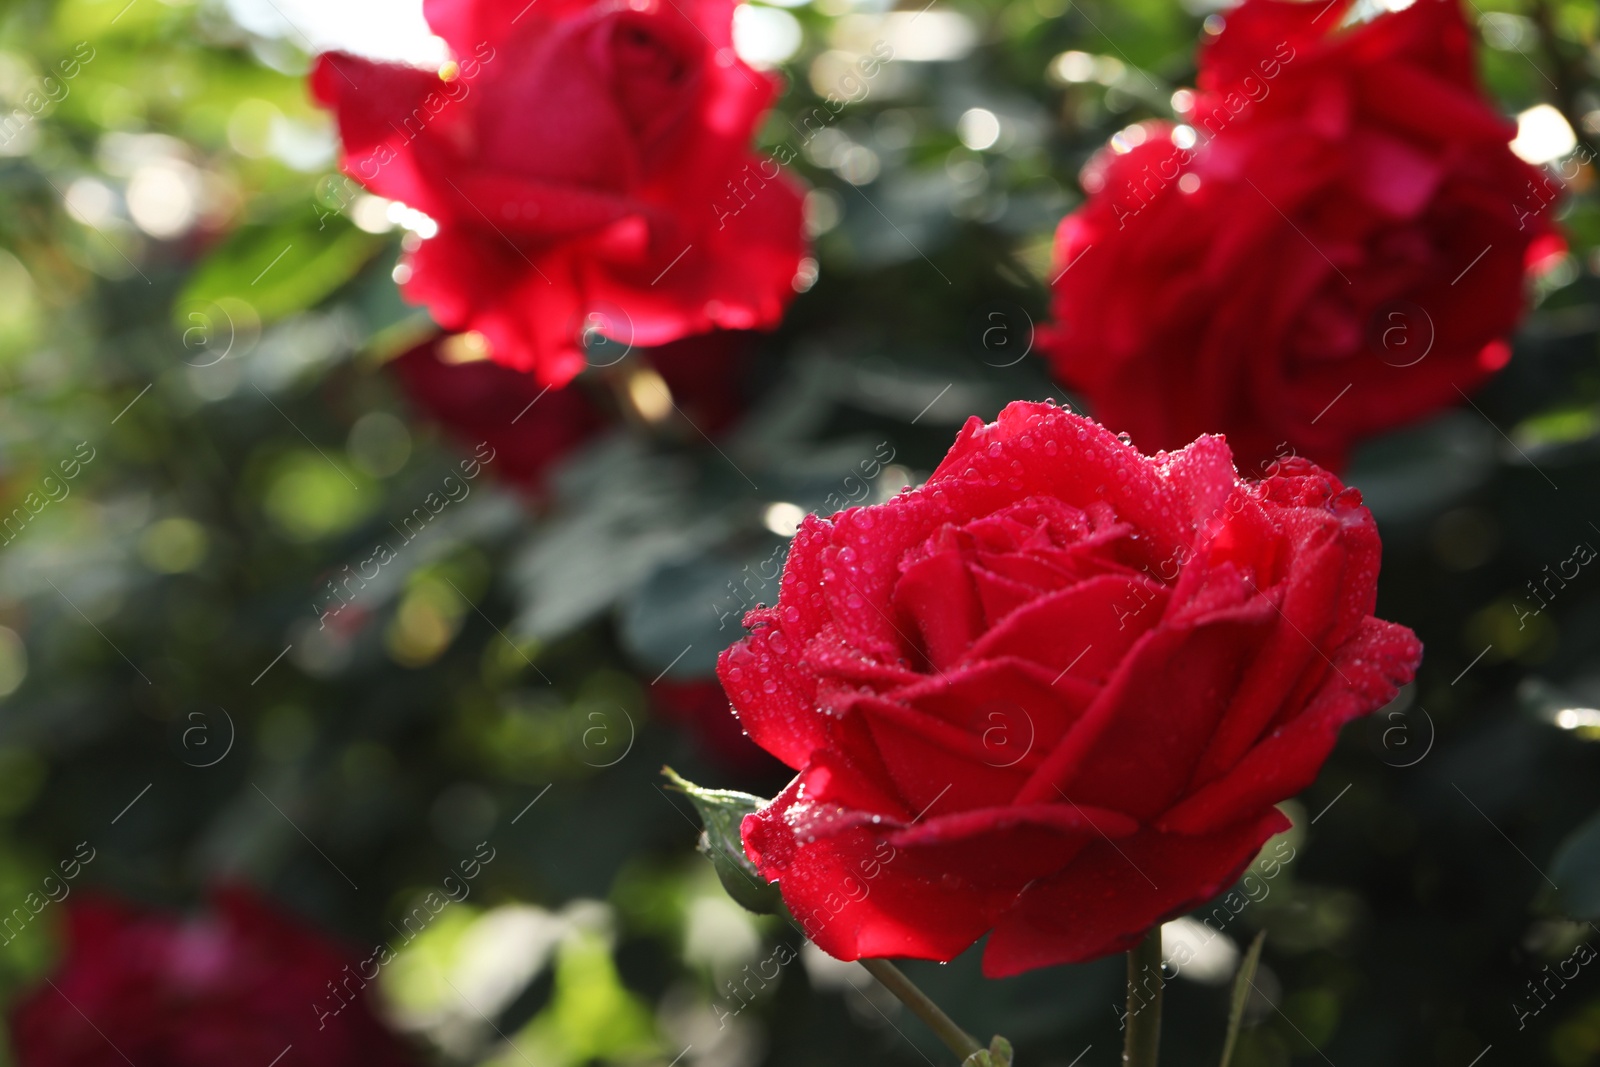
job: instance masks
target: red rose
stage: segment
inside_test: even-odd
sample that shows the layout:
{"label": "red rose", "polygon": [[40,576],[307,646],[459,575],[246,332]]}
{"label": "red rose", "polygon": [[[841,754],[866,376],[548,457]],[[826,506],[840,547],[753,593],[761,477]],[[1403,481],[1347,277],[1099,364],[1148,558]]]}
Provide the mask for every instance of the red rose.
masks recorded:
{"label": "red rose", "polygon": [[441,73],[339,55],[321,56],[311,80],[315,97],[337,111],[347,173],[374,191],[426,214],[439,226],[402,264],[403,290],[450,330],[476,330],[488,339],[495,359],[557,386],[584,368],[583,339],[597,332],[625,345],[655,346],[714,328],[768,328],[780,319],[805,250],[799,192],[774,161],[750,152],[750,140],[778,89],[774,77],[753,71],[732,52],[732,0],[551,0],[525,5],[489,0],[426,0],[427,19],[456,57]]}
{"label": "red rose", "polygon": [[524,374],[489,361],[450,363],[440,357],[440,341],[432,340],[408,350],[389,364],[411,400],[467,449],[486,441],[497,456],[491,471],[515,483],[531,488],[541,487],[547,467],[566,452],[597,432],[603,423],[600,412],[579,390],[547,390]]}
{"label": "red rose", "polygon": [[1323,464],[1338,466],[1353,442],[1455,403],[1510,358],[1504,341],[1523,309],[1524,261],[1531,242],[1544,233],[1551,186],[1506,147],[1515,130],[1478,91],[1471,37],[1456,0],[1418,0],[1404,10],[1341,29],[1348,4],[1245,0],[1199,57],[1199,88],[1185,127],[1153,122],[1126,129],[1083,172],[1089,201],[1058,228],[1053,312],[1058,325],[1041,339],[1057,376],[1091,400],[1097,418],[1147,448],[1176,448],[1205,432],[1224,432],[1242,464],[1253,467],[1286,444]]}
{"label": "red rose", "polygon": [[1413,674],[1422,649],[1410,630],[1372,617],[1381,546],[1357,492],[1304,460],[1292,459],[1259,483],[1240,480],[1223,439],[1205,436],[1179,452],[1146,457],[1097,424],[1047,404],[1014,402],[989,426],[973,418],[927,484],[883,504],[806,520],[793,540],[776,605],[749,613],[750,636],[723,654],[718,671],[751,738],[800,772],[772,803],[743,821],[745,849],[817,944],[839,958],[898,956],[949,960],[991,930],[983,966],[992,977],[1126,949],[1155,924],[1190,909],[1227,887],[1286,820],[1273,806],[1311,782],[1343,723],[1385,704]]}
{"label": "red rose", "polygon": [[269,1065],[292,1044],[290,1063],[334,1067],[356,1064],[401,1067],[415,1062],[366,1005],[356,961],[246,890],[232,889],[217,893],[214,914],[186,921],[103,898],[75,897],[68,907],[66,956],[49,982],[13,1005],[10,1022],[18,1067],[122,1067],[127,1063],[167,1067],[215,1067],[220,1064]]}

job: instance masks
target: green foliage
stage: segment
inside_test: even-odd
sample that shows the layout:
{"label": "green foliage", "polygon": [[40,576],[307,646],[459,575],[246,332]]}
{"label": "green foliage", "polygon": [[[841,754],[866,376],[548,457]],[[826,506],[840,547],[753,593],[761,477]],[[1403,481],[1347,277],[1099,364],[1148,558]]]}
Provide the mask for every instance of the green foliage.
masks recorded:
{"label": "green foliage", "polygon": [[1230,1067],[1243,1020],[1245,1008],[1255,990],[1253,982],[1260,963],[1261,954],[1267,933],[1263,931],[1256,935],[1239,966],[1234,982],[1228,1015],[1227,1030],[1220,1060],[1219,1067]]}
{"label": "green foliage", "polygon": [[[8,515],[81,448],[95,457],[0,550],[0,916],[13,913],[85,839],[99,852],[78,883],[181,909],[221,873],[250,880],[357,946],[391,939],[409,907],[485,840],[499,855],[386,970],[382,984],[398,1016],[439,1063],[664,1063],[797,1066],[831,1062],[917,1064],[945,1055],[911,1021],[808,950],[755,995],[740,984],[798,936],[786,923],[708,906],[712,869],[744,906],[771,913],[778,903],[739,847],[739,820],[783,786],[784,771],[725,769],[657,713],[661,682],[706,681],[747,607],[774,599],[787,516],[884,498],[927,475],[968,415],[992,416],[1008,399],[1064,396],[1026,349],[1046,315],[1051,230],[1080,199],[1075,174],[1118,128],[1170,114],[1171,90],[1189,84],[1207,3],[1019,0],[940,4],[971,22],[971,49],[940,63],[894,62],[795,163],[811,186],[819,280],[749,355],[748,412],[712,446],[694,428],[615,423],[556,465],[537,499],[487,473],[324,621],[331,583],[360,568],[466,454],[403,398],[381,361],[431,326],[400,299],[391,273],[402,234],[374,232],[373,208],[334,171],[332,125],[308,99],[297,32],[244,29],[214,0],[16,0],[0,9],[0,107],[17,108],[37,78],[79,70],[0,155],[0,515]],[[1252,978],[1284,1012],[1184,979],[1169,990],[1168,1067],[1214,1063],[1220,1019],[1229,1018],[1228,1067],[1331,1061],[1387,1067],[1507,1062],[1574,1067],[1597,1060],[1600,995],[1579,978],[1523,1033],[1506,1005],[1600,915],[1599,578],[1586,571],[1526,621],[1527,586],[1600,524],[1600,387],[1594,267],[1600,212],[1590,167],[1562,214],[1572,258],[1538,289],[1512,365],[1467,407],[1370,443],[1347,473],[1380,518],[1385,554],[1380,614],[1417,628],[1429,650],[1421,676],[1374,731],[1356,723],[1295,812],[1297,860],[1217,935],[1246,953],[1234,986]],[[1117,1040],[1118,960],[985,981],[973,951],[946,966],[912,962],[904,969],[972,1033],[1006,1033],[1030,1063],[1106,1063]],[[1476,7],[1485,80],[1509,112],[1567,98],[1579,136],[1593,139],[1595,6],[1582,0]],[[839,84],[828,65],[875,6],[816,0],[791,9],[805,35],[765,143],[778,143]],[[0,994],[19,995],[59,953],[62,906],[53,903],[0,951]],[[1003,146],[967,148],[955,124],[973,106],[993,110],[1008,133]],[[733,790],[657,786],[662,763]],[[1065,52],[1083,53],[1090,81],[1057,77]],[[575,385],[610,409],[609,384],[592,374]],[[141,193],[178,187],[190,216]],[[1547,8],[1558,38],[1525,36]]]}
{"label": "green foliage", "polygon": [[[272,322],[314,306],[347,282],[387,244],[382,239],[357,229],[341,216],[330,213],[320,221],[308,206],[305,217],[268,224],[243,226],[234,231],[190,278],[173,306],[183,315],[190,309],[237,299],[251,307],[262,322]],[[178,319],[179,329],[188,325],[188,319]]]}
{"label": "green foliage", "polygon": [[671,787],[687,796],[694,805],[704,826],[698,847],[713,865],[723,886],[732,898],[749,910],[761,914],[775,914],[781,907],[781,899],[775,886],[766,882],[744,851],[740,829],[743,818],[769,803],[760,797],[729,790],[703,788],[685,780],[669,768],[662,769]]}

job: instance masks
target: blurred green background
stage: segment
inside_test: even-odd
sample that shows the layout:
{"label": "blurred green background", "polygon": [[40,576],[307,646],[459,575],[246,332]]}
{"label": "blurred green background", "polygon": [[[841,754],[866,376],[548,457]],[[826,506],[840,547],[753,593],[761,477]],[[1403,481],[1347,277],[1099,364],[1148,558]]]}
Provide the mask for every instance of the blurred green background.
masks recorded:
{"label": "blurred green background", "polygon": [[[486,470],[331,623],[318,625],[327,590],[474,451],[408,400],[389,361],[429,329],[391,281],[407,218],[337,178],[333,129],[303,88],[309,50],[337,46],[395,56],[417,43],[418,5],[349,0],[6,0],[0,11],[0,519],[0,741],[0,906],[21,898],[82,840],[97,851],[78,883],[182,908],[218,878],[244,878],[353,945],[371,945],[483,840],[496,850],[464,904],[452,905],[383,977],[392,1017],[441,1063],[780,1065],[947,1062],[949,1056],[860,970],[806,951],[752,999],[728,988],[797,935],[730,902],[696,848],[698,821],[657,770],[770,795],[784,778],[758,759],[719,759],[662,709],[708,678],[743,606],[775,595],[771,566],[798,514],[889,494],[929,473],[967,415],[992,416],[1008,399],[1062,396],[1027,350],[1045,309],[1051,231],[1078,200],[1076,170],[1118,128],[1171,110],[1171,92],[1188,84],[1207,0],[941,0],[921,17],[849,0],[745,6],[739,47],[789,77],[766,143],[793,136],[784,119],[816,107],[867,44],[886,34],[897,54],[801,158],[820,274],[777,333],[754,340],[740,374],[713,383],[748,406],[715,443],[637,402],[643,353],[575,384],[602,414],[602,429],[557,459],[535,491]],[[1534,1016],[1526,984],[1589,937],[1600,902],[1600,572],[1586,568],[1537,616],[1520,621],[1513,602],[1585,541],[1600,546],[1600,257],[1593,167],[1581,166],[1561,213],[1571,256],[1543,280],[1510,367],[1468,407],[1368,445],[1348,475],[1380,519],[1386,554],[1379,615],[1415,627],[1429,650],[1418,681],[1369,723],[1356,724],[1296,811],[1295,858],[1225,931],[1235,952],[1267,929],[1264,971],[1236,1062],[1245,1066],[1600,1063],[1600,975],[1582,974]],[[950,965],[906,968],[973,1033],[1008,1035],[1029,1065],[1116,1063],[1120,959],[985,983],[972,952]],[[1488,84],[1508,114],[1555,104],[1585,142],[1600,134],[1595,5],[1468,3]],[[1224,1027],[1229,953],[1169,989],[1164,1063],[1214,1063]],[[8,997],[44,974],[57,950],[62,909],[54,906],[0,951],[0,990]]]}

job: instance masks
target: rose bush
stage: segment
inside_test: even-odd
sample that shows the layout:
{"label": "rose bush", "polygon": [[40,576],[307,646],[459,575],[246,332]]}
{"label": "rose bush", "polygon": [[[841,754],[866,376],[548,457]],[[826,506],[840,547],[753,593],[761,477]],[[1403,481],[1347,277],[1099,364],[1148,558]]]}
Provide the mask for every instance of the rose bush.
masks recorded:
{"label": "rose bush", "polygon": [[[311,78],[314,96],[337,113],[345,172],[375,192],[428,215],[439,229],[406,257],[398,273],[407,298],[426,305],[443,327],[482,333],[497,361],[535,374],[542,384],[563,385],[584,368],[584,337],[598,333],[624,345],[656,346],[717,327],[743,329],[775,326],[791,296],[805,249],[799,190],[775,161],[750,152],[750,140],[777,91],[776,79],[747,67],[732,51],[732,0],[632,0],[628,4],[583,0],[548,0],[535,6],[480,0],[427,0],[425,15],[456,57],[439,73],[336,53],[321,56]],[[738,191],[740,210],[725,209],[729,189]]]}
{"label": "rose bush", "polygon": [[271,1064],[292,1044],[294,1063],[331,1067],[358,1063],[398,1067],[416,1062],[371,1010],[358,985],[341,988],[350,1003],[338,1013],[316,1011],[351,975],[356,960],[247,890],[232,887],[216,893],[212,914],[185,920],[102,897],[76,897],[68,905],[66,956],[46,983],[13,1004],[9,1021],[19,1067],[108,1067],[130,1063],[168,1067],[214,1067],[219,1064]]}
{"label": "rose bush", "polygon": [[901,956],[949,960],[991,930],[983,967],[990,976],[1096,957],[1126,948],[1153,924],[1192,908],[1227,886],[1287,819],[1273,806],[1311,782],[1343,723],[1385,704],[1414,673],[1422,648],[1409,629],[1373,618],[1380,540],[1358,493],[1304,460],[1288,459],[1261,482],[1240,480],[1223,439],[1205,436],[1177,453],[1145,456],[1096,423],[1047,404],[1014,402],[989,426],[973,418],[927,483],[884,504],[804,520],[787,560],[776,605],[749,613],[750,636],[723,654],[718,672],[750,737],[800,773],[741,829],[747,853],[818,945],[839,958]]}
{"label": "rose bush", "polygon": [[1148,449],[1179,447],[1203,432],[1225,432],[1242,465],[1253,467],[1286,442],[1302,455],[1336,468],[1354,441],[1458,402],[1510,358],[1504,339],[1523,310],[1525,259],[1550,250],[1546,197],[1533,193],[1539,175],[1506,146],[1515,129],[1480,92],[1474,70],[1472,37],[1456,0],[1423,0],[1360,25],[1340,26],[1350,4],[1246,0],[1199,56],[1198,88],[1183,126],[1151,121],[1126,130],[1086,166],[1081,180],[1090,197],[1057,231],[1053,313],[1057,324],[1042,340],[1056,376],[1091,400],[1096,418]]}

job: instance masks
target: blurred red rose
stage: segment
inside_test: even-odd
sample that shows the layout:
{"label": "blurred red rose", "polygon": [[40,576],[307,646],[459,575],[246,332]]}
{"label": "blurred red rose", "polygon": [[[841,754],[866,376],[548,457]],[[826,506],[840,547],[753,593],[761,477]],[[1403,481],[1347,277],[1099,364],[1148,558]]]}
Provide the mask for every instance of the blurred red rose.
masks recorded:
{"label": "blurred red rose", "polygon": [[[541,489],[548,467],[573,448],[603,430],[607,424],[602,408],[583,391],[540,386],[533,377],[484,359],[453,363],[446,354],[448,341],[437,338],[417,345],[388,364],[412,402],[466,448],[487,441],[497,455],[491,471],[511,482],[532,489]],[[750,332],[719,330],[637,353],[633,358],[659,372],[680,412],[702,432],[715,435],[731,426],[745,410],[744,375]]]}
{"label": "blurred red rose", "polygon": [[529,488],[540,488],[548,465],[599,430],[604,423],[601,413],[581,391],[543,388],[530,376],[486,360],[461,363],[448,362],[442,355],[442,341],[433,340],[412,348],[388,364],[412,401],[465,448],[487,441],[497,456],[490,470],[508,481]]}
{"label": "blurred red rose", "polygon": [[282,1064],[340,1067],[356,1064],[401,1067],[415,1062],[359,995],[341,991],[352,1002],[342,1011],[319,1018],[319,1007],[340,1003],[329,990],[354,971],[355,959],[245,889],[233,888],[216,893],[212,914],[186,920],[101,897],[75,897],[68,907],[66,955],[46,985],[23,997],[11,1010],[11,1030],[19,1067],[124,1067],[125,1063],[165,1067],[215,1067],[220,1064],[271,1065],[292,1046]]}
{"label": "blurred red rose", "polygon": [[400,266],[404,292],[450,330],[476,330],[487,338],[495,359],[559,387],[584,369],[584,338],[599,333],[624,345],[655,346],[714,328],[764,328],[777,324],[805,253],[799,190],[774,160],[750,152],[749,142],[778,90],[775,77],[748,68],[731,49],[734,0],[553,0],[525,5],[486,0],[426,0],[426,17],[455,55],[440,73],[331,53],[319,59],[311,81],[315,98],[338,113],[345,172],[375,192],[428,215],[439,227]]}
{"label": "blurred red rose", "polygon": [[1274,805],[1311,783],[1343,723],[1385,704],[1412,675],[1422,650],[1411,630],[1372,617],[1381,546],[1358,493],[1306,461],[1292,458],[1259,483],[1239,479],[1223,439],[1205,436],[1178,453],[1147,458],[1096,423],[1045,404],[1014,402],[989,426],[973,418],[927,484],[883,504],[805,520],[788,555],[777,604],[746,616],[753,633],[722,655],[718,672],[750,737],[800,772],[774,802],[743,821],[745,849],[818,945],[839,958],[901,956],[950,960],[990,930],[983,969],[994,977],[1124,950],[1156,923],[1189,910],[1231,884],[1269,836],[1289,825]]}
{"label": "blurred red rose", "polygon": [[1353,442],[1455,403],[1505,363],[1524,300],[1524,266],[1532,241],[1548,233],[1546,182],[1506,147],[1516,128],[1481,94],[1474,71],[1473,40],[1456,0],[1425,0],[1354,26],[1341,27],[1349,4],[1245,0],[1199,56],[1199,88],[1183,127],[1153,121],[1127,129],[1084,169],[1088,203],[1061,223],[1057,236],[1053,312],[1057,325],[1040,339],[1058,377],[1087,396],[1099,420],[1148,449],[1173,449],[1206,432],[1224,432],[1242,465],[1254,467],[1285,445],[1326,465],[1339,466]]}
{"label": "blurred red rose", "polygon": [[674,681],[662,678],[650,686],[654,709],[662,719],[687,731],[709,759],[730,772],[753,777],[783,771],[783,766],[748,738],[732,710],[723,687],[715,680]]}
{"label": "blurred red rose", "polygon": [[749,354],[756,335],[749,331],[719,330],[644,351],[642,356],[665,380],[679,412],[702,433],[714,435],[728,429],[744,414],[747,404],[746,382],[752,363]]}

